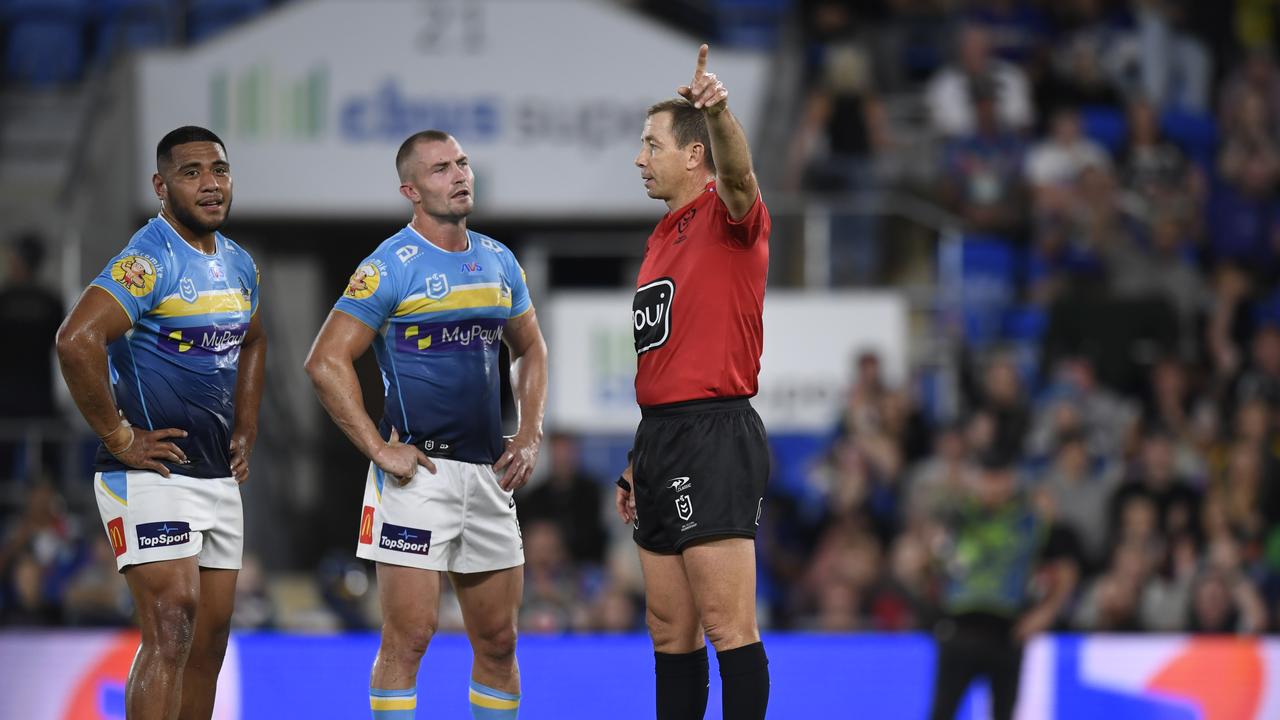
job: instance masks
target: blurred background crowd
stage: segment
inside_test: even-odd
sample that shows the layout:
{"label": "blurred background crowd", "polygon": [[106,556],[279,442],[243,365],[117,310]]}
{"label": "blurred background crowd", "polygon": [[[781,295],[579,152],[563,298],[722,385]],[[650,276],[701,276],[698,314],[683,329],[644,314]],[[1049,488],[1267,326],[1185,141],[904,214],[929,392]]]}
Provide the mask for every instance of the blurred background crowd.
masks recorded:
{"label": "blurred background crowd", "polygon": [[[1050,626],[1079,631],[1256,633],[1280,630],[1280,68],[1275,54],[1280,4],[1265,1],[1115,0],[762,0],[758,2],[621,3],[635,12],[710,39],[753,49],[797,67],[787,106],[771,114],[771,144],[756,149],[767,203],[777,197],[774,288],[807,284],[809,266],[787,260],[801,235],[787,199],[821,198],[829,247],[823,287],[931,292],[905,380],[891,382],[874,348],[852,354],[841,404],[807,408],[831,428],[803,454],[780,455],[760,525],[760,618],[771,628],[834,631],[927,630],[971,588],[985,584],[1014,604],[1033,601],[1051,574],[1069,593]],[[129,598],[92,504],[83,447],[66,420],[48,350],[65,304],[86,278],[59,289],[41,265],[49,239],[11,229],[0,325],[16,342],[0,355],[0,477],[0,625],[122,625],[130,621]],[[595,440],[548,427],[538,478],[517,497],[527,555],[523,632],[630,631],[644,627],[639,572],[628,530],[612,512],[614,466],[587,451]],[[235,621],[240,628],[357,629],[377,626],[371,569],[353,557],[361,463],[348,461],[357,470],[331,532],[286,560],[263,558],[251,531]],[[5,34],[9,92],[81,84],[101,59],[110,18],[79,26],[82,59],[58,78],[39,77],[14,61],[28,35]],[[992,543],[1027,556],[981,574],[964,564],[972,542]],[[905,198],[935,207],[950,220],[942,232],[911,225],[889,206]],[[196,42],[210,29],[194,1],[180,14],[186,34],[162,34],[156,44]],[[724,5],[750,6],[750,19],[727,25],[714,11]],[[447,596],[440,626],[460,629],[461,617]],[[0,0],[12,31],[22,2]],[[1008,523],[974,525],[973,512],[1010,518]],[[563,271],[551,287],[584,284]],[[74,465],[74,484],[57,480],[64,464]],[[244,17],[273,8],[249,2]],[[627,283],[624,263],[609,286]]]}

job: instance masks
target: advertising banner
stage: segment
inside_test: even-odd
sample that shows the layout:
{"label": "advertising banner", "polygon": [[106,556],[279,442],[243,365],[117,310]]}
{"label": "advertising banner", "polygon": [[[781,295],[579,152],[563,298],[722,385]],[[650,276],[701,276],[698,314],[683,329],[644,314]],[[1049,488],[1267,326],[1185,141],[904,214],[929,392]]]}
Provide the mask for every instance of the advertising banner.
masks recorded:
{"label": "advertising banner", "polygon": [[[645,109],[691,78],[700,39],[681,35],[615,3],[563,0],[319,0],[289,4],[192,49],[148,52],[138,62],[139,163],[143,171],[154,167],[154,146],[167,131],[187,123],[210,127],[227,143],[237,188],[235,202],[237,218],[372,216],[407,212],[393,162],[400,143],[413,132],[434,127],[454,134],[470,156],[477,178],[477,212],[488,218],[561,217],[583,218],[656,217],[661,209],[647,197],[632,161],[639,149]],[[764,57],[712,48],[709,67],[730,87],[732,107],[748,129],[755,128],[765,71]],[[150,211],[157,204],[149,182],[137,184],[139,208]]]}
{"label": "advertising banner", "polygon": [[[752,401],[770,433],[812,433],[830,430],[852,377],[854,356],[865,349],[878,353],[890,382],[902,382],[907,368],[907,304],[895,293],[813,293],[770,291],[766,297],[764,316],[764,351],[761,363],[760,394]],[[622,292],[560,292],[553,296],[545,313],[551,372],[551,396],[548,406],[549,422],[555,426],[579,432],[632,433],[639,419],[634,393],[636,355],[631,318],[632,293]]]}
{"label": "advertising banner", "polygon": [[[1280,716],[1280,639],[1130,635],[1126,636],[1043,636],[1032,643],[1024,663],[1017,720],[1078,720],[1088,718],[1135,720],[1271,720]],[[771,677],[770,716],[780,718],[863,717],[881,720],[918,720],[928,715],[934,671],[934,645],[924,634],[878,635],[767,634]],[[234,636],[217,693],[216,720],[267,720],[277,718],[367,718],[367,683],[378,640],[375,634],[304,636],[263,633]],[[124,679],[138,638],[133,632],[53,632],[0,634],[0,661],[7,670],[6,687],[0,695],[0,717],[28,720],[123,720]],[[607,717],[622,720],[653,718],[652,647],[643,635],[579,636],[523,635],[519,647],[522,682],[521,717],[530,720],[570,720]],[[465,636],[444,634],[434,638],[419,675],[418,695],[423,717],[468,717],[466,688],[472,656]],[[956,717],[961,720],[990,717],[987,689],[979,684],[972,689]],[[720,708],[720,684],[713,666],[709,708]]]}

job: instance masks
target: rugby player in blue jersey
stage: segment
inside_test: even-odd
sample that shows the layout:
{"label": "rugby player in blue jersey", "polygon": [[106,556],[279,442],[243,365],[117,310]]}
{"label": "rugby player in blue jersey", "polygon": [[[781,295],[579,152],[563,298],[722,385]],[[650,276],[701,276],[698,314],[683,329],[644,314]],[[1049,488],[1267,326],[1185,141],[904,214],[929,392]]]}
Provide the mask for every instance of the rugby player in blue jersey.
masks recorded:
{"label": "rugby player in blue jersey", "polygon": [[95,491],[102,521],[133,597],[142,638],[126,687],[126,717],[130,720],[208,719],[212,715],[217,678],[226,648],[243,545],[243,518],[239,485],[247,479],[256,433],[267,341],[258,315],[258,271],[248,253],[217,231],[227,219],[232,200],[232,178],[224,143],[208,129],[188,126],[173,130],[159,142],[153,186],[162,208],[89,285],[58,331],[57,350],[65,382],[85,419],[102,441],[95,462]]}
{"label": "rugby player in blue jersey", "polygon": [[[442,572],[448,572],[460,603],[474,655],[469,695],[473,718],[503,720],[517,717],[520,698],[519,674],[515,656],[517,614],[523,586],[523,549],[512,492],[525,484],[539,455],[547,379],[547,352],[521,269],[509,248],[466,227],[473,205],[474,176],[467,157],[453,136],[429,129],[407,138],[396,157],[401,193],[413,206],[412,220],[359,263],[317,338],[305,365],[321,401],[338,426],[370,461],[356,555],[376,562],[383,626],[370,684],[370,706],[375,720],[414,718],[417,670],[436,627]],[[366,412],[353,362],[372,345],[381,371],[385,396],[382,420],[376,424]],[[512,362],[511,377],[519,423],[514,437],[502,438],[498,342],[507,344]]]}

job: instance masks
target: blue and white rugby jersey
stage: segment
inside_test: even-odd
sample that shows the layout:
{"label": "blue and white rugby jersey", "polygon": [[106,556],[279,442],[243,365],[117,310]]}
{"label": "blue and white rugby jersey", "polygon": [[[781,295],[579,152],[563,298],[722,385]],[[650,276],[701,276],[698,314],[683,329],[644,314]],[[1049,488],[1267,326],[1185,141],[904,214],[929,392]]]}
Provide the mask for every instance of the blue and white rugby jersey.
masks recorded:
{"label": "blue and white rugby jersey", "polygon": [[[164,463],[172,472],[193,477],[214,478],[231,476],[229,447],[234,418],[233,402],[238,368],[239,350],[258,305],[258,270],[249,254],[222,234],[216,232],[216,252],[208,256],[186,243],[162,217],[151,219],[91,283],[109,292],[118,301],[133,323],[132,329],[108,347],[110,373],[118,406],[132,425],[146,429],[175,428],[186,430],[189,436],[172,440],[185,452],[190,464]],[[95,462],[97,471],[121,470],[126,468],[100,445]]]}
{"label": "blue and white rugby jersey", "polygon": [[499,345],[506,322],[532,309],[523,271],[509,249],[491,238],[468,230],[468,249],[450,253],[430,243],[410,226],[385,241],[357,267],[335,309],[355,317],[378,333],[372,345],[382,374],[386,403],[379,430],[388,439],[393,426],[405,443],[426,444],[438,454],[465,462],[494,463],[503,451],[500,397]]}

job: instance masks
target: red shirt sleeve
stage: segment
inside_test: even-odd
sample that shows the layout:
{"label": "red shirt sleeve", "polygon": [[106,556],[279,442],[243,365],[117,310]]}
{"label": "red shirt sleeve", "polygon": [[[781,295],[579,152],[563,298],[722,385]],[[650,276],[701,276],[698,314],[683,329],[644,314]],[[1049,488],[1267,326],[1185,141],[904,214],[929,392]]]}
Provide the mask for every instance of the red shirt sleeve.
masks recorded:
{"label": "red shirt sleeve", "polygon": [[719,210],[724,215],[726,231],[724,243],[735,249],[747,249],[768,238],[771,223],[770,217],[762,199],[762,195],[758,192],[754,203],[745,215],[736,221],[732,218],[723,200],[717,194],[716,198]]}

